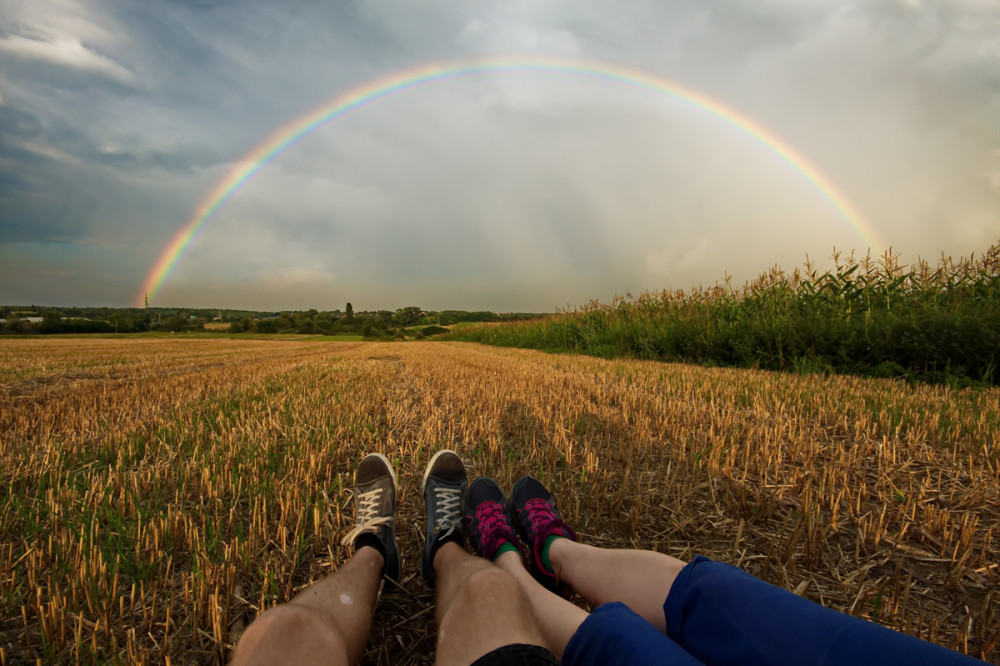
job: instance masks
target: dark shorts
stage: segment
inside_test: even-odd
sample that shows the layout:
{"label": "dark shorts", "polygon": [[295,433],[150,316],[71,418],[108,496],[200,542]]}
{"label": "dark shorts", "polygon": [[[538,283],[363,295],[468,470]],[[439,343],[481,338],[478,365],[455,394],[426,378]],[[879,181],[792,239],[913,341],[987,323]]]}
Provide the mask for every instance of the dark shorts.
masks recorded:
{"label": "dark shorts", "polygon": [[528,644],[511,644],[494,650],[476,660],[471,666],[502,666],[506,665],[527,666],[558,666],[560,662],[550,651],[542,647]]}
{"label": "dark shorts", "polygon": [[622,603],[613,602],[600,605],[580,626],[568,644],[563,654],[563,664],[573,665],[622,664],[672,664],[680,666],[692,666],[702,664],[655,627]]}
{"label": "dark shorts", "polygon": [[579,627],[564,651],[563,664],[673,664],[685,666],[706,663],[716,666],[770,666],[790,664],[836,666],[874,663],[880,666],[929,665],[969,666],[983,663],[959,653],[824,607],[762,581],[737,568],[698,556],[680,571],[663,605],[666,635],[619,602],[600,605]]}

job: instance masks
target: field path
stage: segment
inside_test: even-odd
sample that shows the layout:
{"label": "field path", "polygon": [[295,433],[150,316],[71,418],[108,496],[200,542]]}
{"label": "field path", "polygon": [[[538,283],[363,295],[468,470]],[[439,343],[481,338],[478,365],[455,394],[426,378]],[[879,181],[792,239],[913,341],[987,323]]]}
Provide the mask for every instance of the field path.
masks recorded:
{"label": "field path", "polygon": [[8,663],[102,661],[220,663],[252,618],[340,565],[348,555],[338,543],[350,525],[352,470],[365,452],[382,451],[397,464],[401,485],[397,522],[406,592],[384,595],[376,617],[367,663],[431,664],[434,650],[433,599],[418,574],[423,524],[418,480],[430,455],[444,446],[460,451],[472,475],[491,475],[507,488],[520,474],[533,473],[548,483],[583,541],[601,546],[653,548],[686,559],[700,552],[827,605],[998,663],[1000,652],[1000,389],[965,391],[871,379],[793,375],[634,361],[614,361],[456,343],[355,343],[255,340],[187,340],[177,339],[0,339],[0,656]]}

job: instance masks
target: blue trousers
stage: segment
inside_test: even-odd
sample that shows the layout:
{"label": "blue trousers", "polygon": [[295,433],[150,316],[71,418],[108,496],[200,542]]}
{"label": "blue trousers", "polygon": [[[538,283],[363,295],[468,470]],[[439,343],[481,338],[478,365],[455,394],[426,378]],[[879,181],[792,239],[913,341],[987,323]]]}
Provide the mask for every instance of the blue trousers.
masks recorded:
{"label": "blue trousers", "polygon": [[563,664],[657,664],[725,666],[730,665],[753,666],[802,664],[820,666],[876,664],[880,666],[967,665],[983,663],[954,651],[821,606],[757,579],[738,568],[699,556],[684,567],[673,584],[663,606],[667,633],[663,634],[624,605],[616,602],[599,606],[579,627],[563,654]]}

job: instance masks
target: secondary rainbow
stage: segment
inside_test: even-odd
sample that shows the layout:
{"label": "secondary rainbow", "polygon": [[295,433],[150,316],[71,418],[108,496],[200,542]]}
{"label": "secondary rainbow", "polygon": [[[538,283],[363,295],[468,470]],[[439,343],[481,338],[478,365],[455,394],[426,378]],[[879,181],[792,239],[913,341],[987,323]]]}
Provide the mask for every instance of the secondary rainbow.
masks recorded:
{"label": "secondary rainbow", "polygon": [[776,135],[746,116],[699,92],[645,72],[604,63],[548,57],[513,57],[509,56],[428,64],[394,73],[339,94],[325,103],[279,128],[237,162],[198,205],[192,216],[163,249],[136,297],[136,305],[141,305],[146,297],[152,298],[170,276],[185,251],[216,212],[239,191],[266,165],[321,126],[346,114],[408,90],[474,74],[517,72],[587,79],[660,95],[716,118],[750,136],[796,171],[818,190],[874,251],[879,252],[882,246],[874,230],[848,198],[817,168]]}

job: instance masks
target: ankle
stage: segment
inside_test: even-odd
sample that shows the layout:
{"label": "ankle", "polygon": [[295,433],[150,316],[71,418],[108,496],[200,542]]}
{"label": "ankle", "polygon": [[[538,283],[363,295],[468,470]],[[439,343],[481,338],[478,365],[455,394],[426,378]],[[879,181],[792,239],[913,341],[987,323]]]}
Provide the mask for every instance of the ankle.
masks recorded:
{"label": "ankle", "polygon": [[552,546],[560,541],[568,541],[567,537],[557,534],[552,534],[547,537],[540,556],[542,566],[550,573],[555,573],[555,567],[559,565],[552,560]]}
{"label": "ankle", "polygon": [[492,556],[490,561],[496,562],[500,556],[506,553],[511,553],[516,555],[520,560],[521,554],[519,549],[508,541],[504,541],[496,550]]}
{"label": "ankle", "polygon": [[544,564],[549,567],[551,571],[557,568],[563,568],[569,554],[573,548],[582,545],[577,542],[569,538],[564,537],[560,535],[550,535],[547,539],[541,558]]}
{"label": "ankle", "polygon": [[357,536],[353,544],[353,549],[356,554],[360,552],[364,548],[369,548],[378,552],[384,560],[385,554],[385,546],[374,533],[369,532],[365,532]]}
{"label": "ankle", "polygon": [[509,572],[517,570],[525,571],[523,561],[520,552],[513,548],[509,550],[503,549],[499,550],[493,561],[498,567]]}
{"label": "ankle", "polygon": [[460,553],[465,553],[465,550],[459,546],[457,542],[453,541],[445,541],[438,546],[432,558],[432,566],[436,572],[447,566],[448,562],[456,557]]}
{"label": "ankle", "polygon": [[358,560],[370,561],[374,565],[376,563],[380,571],[384,571],[385,563],[386,560],[382,545],[376,538],[371,541],[364,540],[360,538],[355,542],[353,559]]}

